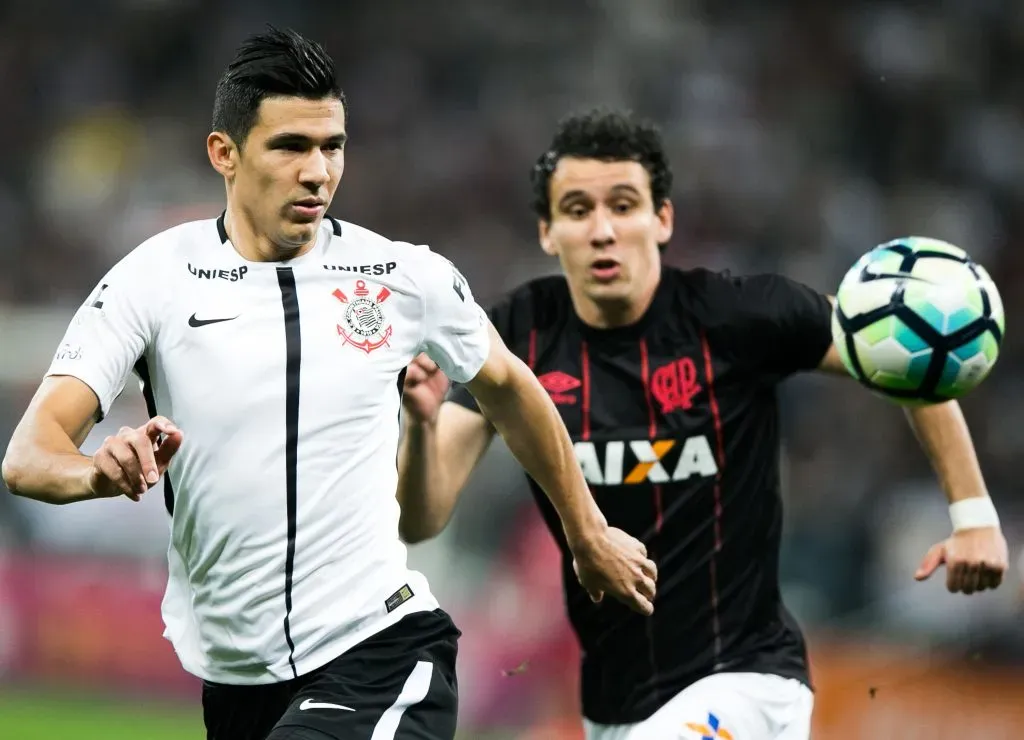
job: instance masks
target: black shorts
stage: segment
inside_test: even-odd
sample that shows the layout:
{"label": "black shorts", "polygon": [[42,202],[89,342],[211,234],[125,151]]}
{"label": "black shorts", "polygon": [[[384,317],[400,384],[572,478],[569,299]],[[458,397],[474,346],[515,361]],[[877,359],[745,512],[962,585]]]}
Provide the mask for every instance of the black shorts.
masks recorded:
{"label": "black shorts", "polygon": [[394,625],[363,641],[320,669],[284,683],[252,686],[235,686],[203,682],[203,708],[208,740],[378,740],[453,740],[456,731],[458,704],[456,673],[457,641],[461,634],[445,611],[411,613]]}

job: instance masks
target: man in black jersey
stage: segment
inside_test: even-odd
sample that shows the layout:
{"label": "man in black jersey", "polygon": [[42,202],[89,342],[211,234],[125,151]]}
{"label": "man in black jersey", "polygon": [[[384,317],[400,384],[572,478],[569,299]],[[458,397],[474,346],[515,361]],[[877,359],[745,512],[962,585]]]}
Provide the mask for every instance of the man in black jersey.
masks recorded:
{"label": "man in black jersey", "polygon": [[[660,572],[654,616],[640,616],[614,603],[593,603],[578,585],[556,512],[531,480],[533,496],[564,555],[562,564],[567,611],[582,648],[582,706],[588,739],[712,738],[805,740],[809,736],[813,701],[803,636],[781,601],[778,574],[781,527],[779,422],[775,386],[792,373],[816,369],[847,376],[830,339],[831,299],[778,274],[738,278],[705,270],[683,271],[662,266],[659,250],[672,236],[671,174],[657,129],[616,112],[595,112],[566,119],[532,171],[541,246],[560,261],[564,275],[530,281],[490,310],[490,319],[505,343],[531,367],[555,402],[574,441],[577,458],[608,521],[644,541]],[[459,492],[495,434],[461,386],[442,404],[448,381],[422,357],[409,368],[405,391],[406,431],[399,456],[402,537],[412,542],[430,538],[446,525]],[[1007,549],[958,404],[951,402],[906,413],[948,494],[955,532],[929,552],[915,577],[924,579],[945,563],[949,591],[968,593],[998,586],[1007,565]]]}

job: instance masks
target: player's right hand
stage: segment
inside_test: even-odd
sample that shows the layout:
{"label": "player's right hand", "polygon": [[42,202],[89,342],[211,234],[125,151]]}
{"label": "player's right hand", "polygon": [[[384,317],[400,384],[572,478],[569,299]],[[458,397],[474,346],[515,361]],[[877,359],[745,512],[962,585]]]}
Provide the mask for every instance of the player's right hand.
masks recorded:
{"label": "player's right hand", "polygon": [[435,363],[425,354],[420,354],[407,366],[403,395],[403,405],[413,421],[422,423],[436,420],[440,407],[444,400],[449,384],[449,380]]}
{"label": "player's right hand", "polygon": [[647,550],[643,543],[620,529],[608,527],[596,538],[573,548],[575,571],[578,579],[593,601],[598,602],[607,594],[620,601],[633,610],[645,615],[653,614],[656,591],[657,571],[656,565],[647,556]]}
{"label": "player's right hand", "polygon": [[167,418],[158,416],[138,428],[122,427],[116,435],[107,437],[92,458],[93,464],[89,484],[94,495],[99,498],[117,497],[123,495],[136,502],[164,474],[173,456],[180,447],[183,438],[180,430]]}

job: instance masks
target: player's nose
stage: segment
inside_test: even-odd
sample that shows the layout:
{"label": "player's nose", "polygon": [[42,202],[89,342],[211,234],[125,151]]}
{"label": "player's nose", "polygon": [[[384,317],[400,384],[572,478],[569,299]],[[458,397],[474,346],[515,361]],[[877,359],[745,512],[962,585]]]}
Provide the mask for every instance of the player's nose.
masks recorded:
{"label": "player's nose", "polygon": [[314,149],[308,156],[300,173],[300,182],[307,187],[318,189],[329,182],[330,176],[327,160],[320,150]]}
{"label": "player's nose", "polygon": [[591,245],[595,247],[600,247],[607,246],[615,242],[615,232],[612,220],[604,209],[596,209],[593,214],[590,237]]}

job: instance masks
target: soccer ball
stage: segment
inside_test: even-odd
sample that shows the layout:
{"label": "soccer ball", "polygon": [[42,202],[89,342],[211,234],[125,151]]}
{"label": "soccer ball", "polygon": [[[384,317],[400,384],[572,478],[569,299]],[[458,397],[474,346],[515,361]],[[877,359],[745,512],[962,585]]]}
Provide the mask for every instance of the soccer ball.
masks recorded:
{"label": "soccer ball", "polygon": [[908,237],[881,244],[862,256],[850,269],[838,288],[832,320],[832,337],[846,369],[868,389],[904,405],[923,405],[962,397],[980,384],[988,375],[998,358],[1004,330],[1004,310],[998,290],[988,273],[958,247],[939,240],[920,237]]}

